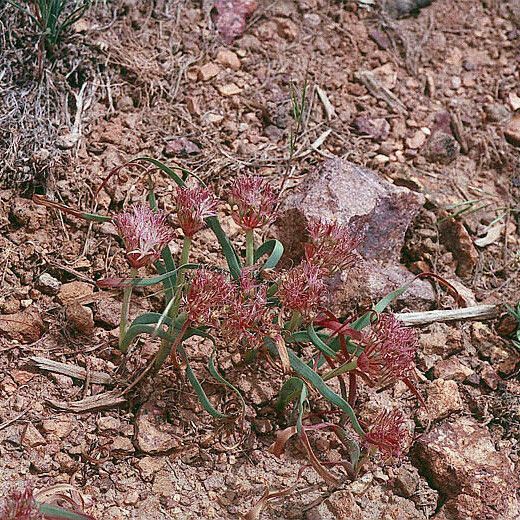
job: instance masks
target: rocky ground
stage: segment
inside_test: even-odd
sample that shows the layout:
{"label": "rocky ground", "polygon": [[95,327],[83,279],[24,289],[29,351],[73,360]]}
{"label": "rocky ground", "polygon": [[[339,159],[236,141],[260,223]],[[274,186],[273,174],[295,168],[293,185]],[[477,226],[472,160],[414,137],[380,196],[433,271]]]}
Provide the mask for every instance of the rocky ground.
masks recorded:
{"label": "rocky ground", "polygon": [[[79,23],[54,64],[44,67],[43,79],[35,81],[36,57],[23,46],[34,37],[21,15],[0,6],[5,79],[1,87],[9,122],[0,132],[3,187],[0,191],[0,489],[5,490],[13,481],[28,481],[48,493],[81,493],[88,511],[102,519],[239,518],[261,497],[267,484],[272,492],[293,485],[305,458],[295,442],[280,460],[266,451],[282,425],[272,406],[280,383],[270,366],[236,365],[231,353],[222,352],[221,363],[247,400],[247,415],[242,428],[226,428],[203,413],[188,385],[167,366],[153,382],[146,380],[117,407],[78,413],[73,404],[108,388],[101,372],[127,380],[154,351],[149,343],[123,363],[116,347],[120,294],[96,289],[96,279],[125,273],[125,263],[112,224],[91,225],[30,202],[36,192],[77,207],[112,213],[143,198],[144,186],[140,170],[127,170],[111,179],[96,198],[95,192],[111,169],[136,156],[146,155],[187,166],[223,194],[239,171],[263,175],[282,188],[282,214],[269,233],[278,236],[288,248],[287,261],[298,261],[304,220],[313,213],[343,220],[366,218],[370,232],[360,251],[363,260],[350,276],[335,280],[335,308],[351,314],[421,272],[434,271],[452,283],[466,304],[514,304],[520,300],[519,167],[519,81],[520,3],[515,0],[437,0],[412,14],[412,1],[375,1],[376,8],[362,9],[363,1],[284,0],[260,2],[241,36],[228,45],[217,35],[211,2],[123,0],[105,5],[99,1]],[[293,494],[270,502],[261,519],[518,519],[518,439],[520,419],[519,352],[508,337],[511,321],[497,320],[431,324],[420,329],[419,388],[428,406],[422,409],[403,385],[380,393],[361,391],[361,419],[370,418],[374,406],[397,405],[407,415],[413,440],[407,455],[398,465],[369,464],[358,480],[329,489],[312,469],[306,469]],[[457,307],[453,296],[442,287],[420,279],[392,308],[401,312]],[[221,262],[210,232],[203,231],[195,249],[195,261]],[[37,356],[83,368],[69,376],[38,368],[30,358]],[[160,308],[162,297],[148,290],[136,290],[137,312]],[[317,437],[316,443],[323,460],[338,460],[340,447],[328,437]],[[172,207],[170,183],[157,175],[156,192],[167,209]],[[202,373],[208,353],[206,345],[192,345],[194,367]],[[291,116],[291,91],[299,98],[306,92],[303,118]],[[240,243],[240,236],[225,207],[221,215],[226,231]],[[223,390],[207,381],[209,395],[216,403],[227,404]],[[9,105],[12,99],[26,99],[23,117]]]}

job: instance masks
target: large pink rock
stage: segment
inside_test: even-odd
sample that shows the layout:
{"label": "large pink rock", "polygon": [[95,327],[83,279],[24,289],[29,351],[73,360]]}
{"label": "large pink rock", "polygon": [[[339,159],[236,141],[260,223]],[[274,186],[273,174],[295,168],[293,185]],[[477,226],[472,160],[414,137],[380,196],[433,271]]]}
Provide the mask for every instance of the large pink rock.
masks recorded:
{"label": "large pink rock", "polygon": [[[364,304],[379,298],[394,290],[413,277],[399,262],[400,253],[404,243],[406,231],[424,203],[424,197],[404,187],[398,187],[383,179],[375,172],[342,159],[336,158],[325,162],[321,167],[308,175],[301,185],[290,193],[282,203],[279,217],[276,222],[276,235],[284,245],[286,264],[300,261],[303,255],[303,245],[308,239],[306,228],[309,217],[321,217],[335,220],[341,223],[365,227],[365,240],[358,249],[362,258],[357,268],[348,273],[345,281],[334,280],[334,284],[338,290],[338,300],[345,302],[356,300]],[[434,293],[429,283],[418,280],[407,293],[407,302],[416,307],[427,308],[433,303]]]}
{"label": "large pink rock", "polygon": [[413,450],[413,455],[419,467],[433,486],[445,496],[446,501],[443,507],[435,518],[445,520],[464,520],[471,518],[501,520],[511,520],[520,518],[519,504],[516,494],[520,484],[518,476],[513,470],[511,461],[502,453],[496,450],[489,431],[470,418],[462,417],[453,422],[444,422],[435,427],[427,434],[419,438]]}

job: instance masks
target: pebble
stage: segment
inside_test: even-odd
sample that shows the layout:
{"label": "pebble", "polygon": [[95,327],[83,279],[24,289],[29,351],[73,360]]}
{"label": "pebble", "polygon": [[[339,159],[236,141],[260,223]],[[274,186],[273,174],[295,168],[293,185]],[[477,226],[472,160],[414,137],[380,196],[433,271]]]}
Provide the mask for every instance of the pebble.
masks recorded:
{"label": "pebble", "polygon": [[39,446],[46,444],[46,440],[45,439],[32,423],[28,423],[22,435],[21,442],[22,445],[27,447],[31,447],[31,448]]}
{"label": "pebble", "polygon": [[215,63],[209,62],[199,68],[197,76],[199,80],[204,81],[208,81],[218,75],[220,68]]}
{"label": "pebble", "polygon": [[236,95],[242,92],[242,89],[239,87],[234,83],[230,83],[223,85],[219,85],[217,88],[221,95],[228,97],[231,96]]}
{"label": "pebble", "polygon": [[58,300],[64,305],[68,304],[81,299],[83,303],[90,303],[90,301],[85,301],[84,299],[92,295],[94,289],[93,285],[84,282],[78,281],[74,281],[69,283],[63,284],[60,289],[58,295]]}
{"label": "pebble", "polygon": [[421,130],[417,130],[412,137],[407,139],[406,142],[408,147],[413,149],[417,149],[421,147],[425,142],[426,141],[426,137],[425,133]]}
{"label": "pebble", "polygon": [[78,303],[74,303],[66,306],[66,317],[69,325],[77,332],[84,335],[89,335],[93,334],[94,328],[93,310]]}
{"label": "pebble", "polygon": [[58,293],[62,285],[62,283],[58,280],[48,273],[42,273],[39,277],[37,286],[40,291],[46,294],[50,295],[54,295]]}
{"label": "pebble", "polygon": [[220,49],[217,54],[216,61],[221,65],[227,68],[234,70],[239,70],[241,67],[241,63],[239,58],[236,53],[228,49]]}
{"label": "pebble", "polygon": [[504,131],[504,134],[507,142],[517,147],[520,147],[520,113],[516,113],[507,126]]}

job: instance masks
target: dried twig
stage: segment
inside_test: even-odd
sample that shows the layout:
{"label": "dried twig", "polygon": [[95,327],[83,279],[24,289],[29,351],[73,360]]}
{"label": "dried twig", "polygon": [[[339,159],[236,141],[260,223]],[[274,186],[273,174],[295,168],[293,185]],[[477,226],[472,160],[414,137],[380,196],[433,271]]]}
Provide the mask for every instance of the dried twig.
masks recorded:
{"label": "dried twig", "polygon": [[74,365],[57,362],[43,357],[31,357],[30,360],[36,367],[42,370],[60,374],[85,381],[89,375],[90,379],[90,382],[94,384],[113,385],[114,381],[110,375],[106,373],[98,371],[91,371],[90,373],[85,369]]}
{"label": "dried twig", "polygon": [[88,397],[82,400],[73,402],[47,400],[46,402],[51,406],[59,410],[77,413],[89,412],[119,406],[126,403],[126,399],[121,396],[121,392],[117,390],[112,391]]}
{"label": "dried twig", "polygon": [[496,318],[501,315],[502,310],[500,305],[479,305],[460,309],[446,310],[439,310],[410,313],[400,313],[395,316],[407,326],[428,324],[436,322],[440,322],[473,319],[483,320]]}
{"label": "dried twig", "polygon": [[407,110],[406,106],[397,98],[397,96],[384,86],[381,83],[371,71],[364,71],[357,74],[358,77],[370,93],[375,97],[384,101],[394,112],[406,114]]}

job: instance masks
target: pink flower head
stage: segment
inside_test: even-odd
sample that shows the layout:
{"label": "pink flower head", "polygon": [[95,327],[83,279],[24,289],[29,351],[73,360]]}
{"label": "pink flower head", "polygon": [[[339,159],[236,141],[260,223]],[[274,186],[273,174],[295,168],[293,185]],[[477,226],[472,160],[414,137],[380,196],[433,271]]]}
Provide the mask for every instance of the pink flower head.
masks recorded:
{"label": "pink flower head", "polygon": [[0,507],[0,518],[3,520],[43,520],[43,516],[37,508],[31,488],[27,487],[25,490],[21,491],[16,490],[9,493],[4,499]]}
{"label": "pink flower head", "polygon": [[402,414],[398,409],[393,411],[385,410],[379,414],[372,426],[364,438],[364,443],[369,446],[377,448],[385,457],[399,457],[402,453],[407,435],[407,431],[404,425],[404,418]]}
{"label": "pink flower head", "polygon": [[168,225],[166,214],[160,211],[153,211],[150,207],[143,205],[133,207],[129,210],[119,214],[113,219],[118,231],[124,242],[127,260],[133,268],[137,268],[151,264],[159,258],[163,249],[174,237],[174,230]]}
{"label": "pink flower head", "polygon": [[234,206],[232,214],[233,219],[239,226],[246,230],[250,230],[262,227],[272,222],[276,216],[276,206],[278,198],[272,186],[266,182],[261,177],[255,176],[242,176],[237,178],[230,192],[229,202]]}
{"label": "pink flower head", "polygon": [[309,317],[315,312],[325,296],[327,288],[323,280],[322,272],[321,268],[304,260],[301,264],[289,270],[283,278],[279,285],[277,294],[283,306],[290,311],[295,311],[301,313],[304,317]]}
{"label": "pink flower head", "polygon": [[344,270],[356,263],[357,257],[354,251],[358,247],[362,240],[362,234],[359,229],[341,224],[337,222],[318,218],[310,218],[307,227],[311,242],[305,245],[305,255],[307,260],[312,263],[320,266],[332,273],[337,271]]}
{"label": "pink flower head", "polygon": [[275,332],[276,328],[274,324],[271,310],[267,304],[267,287],[254,283],[254,278],[247,272],[240,280],[226,309],[226,315],[221,325],[221,333],[225,342],[230,345],[246,345],[253,349],[262,347],[265,337]]}
{"label": "pink flower head", "polygon": [[413,329],[405,327],[393,314],[381,314],[371,333],[367,336],[365,349],[358,359],[357,368],[380,386],[385,386],[396,381],[410,376],[413,372],[415,356],[418,344],[417,334]]}
{"label": "pink flower head", "polygon": [[186,302],[188,317],[191,322],[207,325],[215,325],[222,312],[223,307],[228,301],[233,288],[228,278],[225,274],[207,269],[208,268],[201,268],[196,270],[191,279]]}
{"label": "pink flower head", "polygon": [[191,238],[199,231],[205,227],[205,218],[216,216],[216,212],[218,205],[218,201],[213,193],[206,188],[198,187],[194,188],[178,187],[176,194],[177,217],[179,224],[183,231],[186,237]]}

